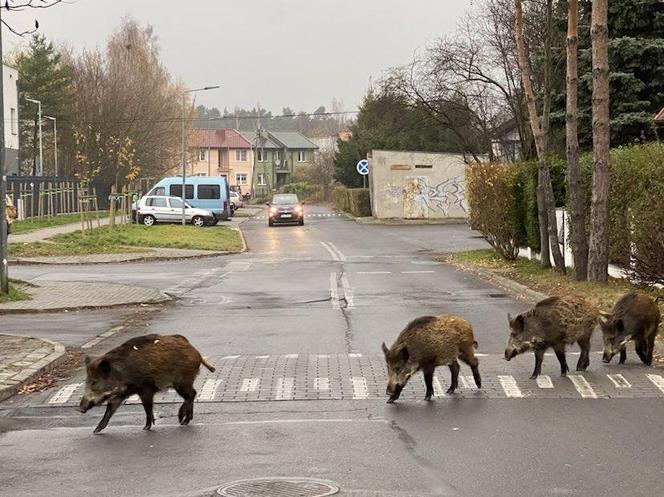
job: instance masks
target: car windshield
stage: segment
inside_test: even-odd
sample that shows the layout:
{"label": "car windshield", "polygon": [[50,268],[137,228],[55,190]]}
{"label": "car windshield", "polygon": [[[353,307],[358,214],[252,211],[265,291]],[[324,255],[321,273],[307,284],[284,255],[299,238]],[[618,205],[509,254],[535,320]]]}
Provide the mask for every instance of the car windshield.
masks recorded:
{"label": "car windshield", "polygon": [[276,205],[286,205],[299,203],[297,195],[293,194],[282,194],[278,195],[274,195],[272,203]]}

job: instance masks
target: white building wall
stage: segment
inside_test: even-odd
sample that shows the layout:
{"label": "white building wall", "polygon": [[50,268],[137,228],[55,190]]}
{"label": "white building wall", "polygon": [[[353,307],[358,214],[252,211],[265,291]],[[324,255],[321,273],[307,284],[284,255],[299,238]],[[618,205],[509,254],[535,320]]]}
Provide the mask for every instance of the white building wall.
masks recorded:
{"label": "white building wall", "polygon": [[3,94],[5,131],[4,136],[6,152],[5,153],[7,175],[18,174],[19,169],[18,158],[19,145],[18,114],[18,90],[17,86],[18,76],[18,71],[13,67],[3,64]]}

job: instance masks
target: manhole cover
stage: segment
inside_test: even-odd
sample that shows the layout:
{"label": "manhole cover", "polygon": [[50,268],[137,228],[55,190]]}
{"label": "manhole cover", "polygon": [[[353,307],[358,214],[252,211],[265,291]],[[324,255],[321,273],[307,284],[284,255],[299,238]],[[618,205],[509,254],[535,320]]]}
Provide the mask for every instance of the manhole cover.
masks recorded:
{"label": "manhole cover", "polygon": [[339,488],[330,482],[307,478],[264,478],[236,481],[223,486],[217,490],[218,495],[229,497],[321,497],[334,495],[339,492]]}

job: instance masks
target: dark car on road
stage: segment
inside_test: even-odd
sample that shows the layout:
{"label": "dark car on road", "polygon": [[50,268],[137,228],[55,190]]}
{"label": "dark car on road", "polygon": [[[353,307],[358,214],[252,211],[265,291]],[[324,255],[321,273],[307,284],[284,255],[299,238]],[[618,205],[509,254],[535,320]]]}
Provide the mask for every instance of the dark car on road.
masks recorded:
{"label": "dark car on road", "polygon": [[268,225],[271,226],[278,223],[286,223],[304,225],[304,202],[300,202],[296,194],[278,194],[273,197],[272,202],[268,202]]}

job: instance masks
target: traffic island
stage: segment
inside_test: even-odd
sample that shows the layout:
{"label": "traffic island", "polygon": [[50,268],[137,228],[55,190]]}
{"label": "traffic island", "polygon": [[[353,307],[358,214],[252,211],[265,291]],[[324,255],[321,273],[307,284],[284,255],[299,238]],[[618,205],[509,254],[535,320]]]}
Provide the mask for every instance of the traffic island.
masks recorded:
{"label": "traffic island", "polygon": [[36,286],[21,286],[20,290],[31,298],[25,300],[9,301],[0,304],[0,314],[52,312],[86,309],[106,308],[131,305],[164,303],[172,301],[172,297],[156,289],[109,283],[77,282],[49,282],[49,283]]}
{"label": "traffic island", "polygon": [[63,362],[66,358],[66,351],[63,345],[48,340],[4,334],[0,334],[0,402],[16,394],[25,386],[33,382],[39,377]]}

